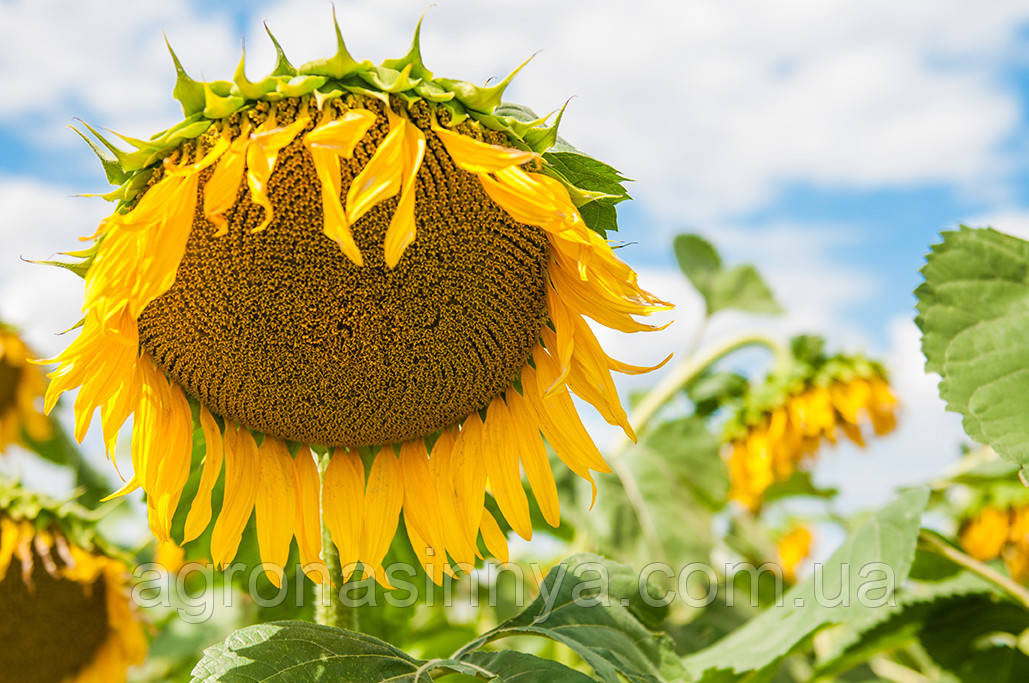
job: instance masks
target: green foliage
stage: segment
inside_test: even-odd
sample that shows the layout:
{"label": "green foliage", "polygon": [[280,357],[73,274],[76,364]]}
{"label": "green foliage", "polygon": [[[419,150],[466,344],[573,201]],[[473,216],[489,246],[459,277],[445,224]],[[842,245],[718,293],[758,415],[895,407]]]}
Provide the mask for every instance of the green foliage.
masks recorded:
{"label": "green foliage", "polygon": [[[764,669],[792,651],[824,627],[838,623],[858,624],[875,619],[878,610],[870,604],[870,599],[884,604],[894,588],[905,579],[912,564],[921,516],[929,497],[926,489],[913,489],[904,493],[856,531],[826,562],[819,582],[813,575],[786,593],[783,605],[771,607],[712,646],[685,658],[686,667],[698,678],[710,670],[726,669],[739,674]],[[871,563],[880,563],[893,573],[892,581],[882,581],[880,575],[864,570]]]}
{"label": "green foliage", "polygon": [[730,309],[753,313],[778,314],[783,310],[753,265],[739,265],[726,269],[715,247],[698,235],[682,234],[675,238],[674,249],[680,268],[704,299],[709,316],[719,311]]}
{"label": "green foliage", "polygon": [[934,245],[922,273],[926,280],[916,291],[919,315],[916,320],[923,333],[922,348],[927,360],[927,370],[941,373],[940,393],[950,409],[962,414],[965,431],[976,441],[991,446],[1004,457],[1022,465],[1029,465],[1029,346],[1025,342],[1029,335],[1029,242],[988,229],[973,229],[962,226],[961,230],[943,233],[944,242]]}
{"label": "green foliage", "polygon": [[561,664],[522,652],[486,650],[483,646],[508,638],[523,636],[543,637],[569,647],[591,668],[597,679],[609,683],[625,680],[643,683],[684,680],[686,674],[668,639],[647,629],[633,614],[626,578],[636,576],[629,568],[593,555],[577,555],[552,568],[541,584],[538,597],[519,614],[469,642],[448,659],[419,660],[385,642],[363,634],[300,622],[275,622],[243,628],[219,644],[208,648],[192,673],[194,682],[355,680],[364,682],[429,680],[451,672],[509,681],[552,680],[571,683],[592,679]]}

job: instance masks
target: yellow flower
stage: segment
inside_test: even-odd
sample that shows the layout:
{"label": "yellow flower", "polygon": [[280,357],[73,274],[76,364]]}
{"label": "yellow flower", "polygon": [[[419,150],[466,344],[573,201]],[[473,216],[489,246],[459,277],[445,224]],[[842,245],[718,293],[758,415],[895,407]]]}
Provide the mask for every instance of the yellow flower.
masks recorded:
{"label": "yellow flower", "polygon": [[895,428],[897,401],[883,376],[876,370],[868,374],[832,380],[824,385],[816,384],[788,393],[782,405],[767,409],[745,430],[732,436],[728,450],[728,464],[731,482],[730,497],[754,512],[760,508],[764,491],[774,483],[789,479],[797,469],[814,456],[823,439],[836,444],[838,428],[857,445],[865,446],[861,425],[866,419],[879,436]]}
{"label": "yellow flower", "polygon": [[147,651],[142,625],[128,594],[126,566],[120,561],[78,546],[56,531],[38,530],[29,520],[0,516],[0,636],[4,644],[0,651],[0,668],[4,680],[79,683],[117,683],[125,680],[128,667],[141,664]]}
{"label": "yellow flower", "polygon": [[[633,435],[610,374],[649,371],[607,357],[585,318],[626,333],[654,329],[634,318],[670,307],[638,286],[635,274],[584,220],[578,206],[610,196],[576,186],[548,160],[557,128],[504,115],[495,110],[508,79],[490,89],[432,76],[420,61],[417,36],[408,56],[376,66],[350,58],[337,29],[338,55],[294,69],[279,51],[279,67],[259,84],[246,80],[242,62],[233,82],[196,83],[180,70],[176,93],[189,117],[130,154],[118,150],[119,209],[99,226],[85,277],[84,322],[78,338],[57,358],[47,395],[48,409],[62,392],[78,387],[76,437],[82,438],[97,407],[110,453],[126,417],[134,413],[131,451],[134,476],[119,493],[144,488],[152,531],[160,542],[188,542],[203,533],[212,519],[211,494],[224,468],[224,502],[212,530],[211,559],[222,567],[234,558],[250,514],[256,513],[258,547],[276,584],[294,536],[308,576],[322,582],[319,523],[323,517],[345,565],[359,563],[385,585],[382,563],[401,516],[417,553],[437,582],[452,562],[468,568],[479,554],[478,539],[497,557],[506,557],[506,539],[483,501],[488,489],[512,529],[527,540],[533,534],[523,472],[547,523],[559,524],[558,498],[545,441],[571,470],[587,480],[608,468],[578,417],[570,391],[595,406],[606,420]],[[190,503],[183,539],[171,539],[172,520],[189,476],[194,420],[202,430],[206,452],[199,489]],[[311,452],[330,455],[321,475]]]}
{"label": "yellow flower", "polygon": [[985,507],[973,518],[964,524],[960,533],[960,544],[969,555],[978,560],[985,561],[1002,558],[1009,573],[1015,580],[1024,583],[1029,582],[1029,505],[1002,507]]}
{"label": "yellow flower", "polygon": [[811,532],[806,526],[801,525],[793,528],[781,537],[777,543],[778,562],[782,569],[784,578],[791,583],[795,583],[797,579],[797,571],[800,566],[810,555],[811,546],[813,539]]}
{"label": "yellow flower", "polygon": [[44,441],[51,436],[51,424],[40,409],[45,386],[45,381],[39,369],[30,363],[30,351],[14,330],[0,323],[0,454],[12,444],[21,441],[23,433],[34,441]]}

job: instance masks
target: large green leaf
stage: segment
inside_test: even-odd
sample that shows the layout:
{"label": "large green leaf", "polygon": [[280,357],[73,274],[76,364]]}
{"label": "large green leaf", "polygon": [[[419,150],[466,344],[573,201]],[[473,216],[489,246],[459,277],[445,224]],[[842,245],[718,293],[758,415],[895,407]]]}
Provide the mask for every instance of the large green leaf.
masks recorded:
{"label": "large green leaf", "polygon": [[707,561],[714,543],[712,528],[712,511],[721,508],[728,495],[728,471],[718,452],[719,443],[700,418],[685,418],[664,423],[643,435],[640,443],[622,454],[614,465],[619,477],[600,480],[602,509],[611,526],[599,532],[610,552],[620,559],[636,564],[659,561],[678,567],[693,561]]}
{"label": "large green leaf", "polygon": [[934,246],[922,271],[926,281],[916,290],[919,314],[916,320],[922,331],[922,348],[927,360],[927,369],[941,374],[940,393],[949,409],[962,414],[965,431],[975,440],[993,447],[1000,455],[1022,465],[1029,465],[1029,343],[1029,242],[988,229],[973,229],[962,226],[960,231],[943,233],[943,242]]}
{"label": "large green leaf", "polygon": [[708,316],[722,310],[731,309],[755,313],[777,314],[782,312],[771,291],[753,265],[743,264],[728,268],[723,265],[720,255],[709,242],[695,234],[681,234],[675,238],[674,249],[680,268],[705,300]]}
{"label": "large green leaf", "polygon": [[[781,605],[771,607],[739,629],[710,647],[687,657],[684,661],[688,669],[698,678],[711,670],[723,669],[738,674],[764,669],[828,625],[840,623],[858,624],[876,620],[887,598],[907,576],[913,560],[920,519],[928,499],[928,491],[921,488],[906,491],[853,533],[825,564],[822,571],[809,577],[785,594]],[[892,576],[887,580],[885,567]]]}
{"label": "large green leaf", "polygon": [[917,639],[926,626],[965,601],[971,595],[990,593],[994,591],[992,584],[935,554],[920,550],[916,555],[908,580],[896,593],[896,604],[883,608],[875,621],[866,620],[853,624],[842,624],[829,631],[820,654],[816,676],[821,677],[838,676],[878,654],[907,646]]}
{"label": "large green leaf", "polygon": [[624,577],[638,575],[627,567],[595,555],[581,554],[567,559],[549,571],[541,585],[540,594],[522,613],[504,622],[468,645],[464,651],[469,652],[506,637],[532,635],[547,638],[566,645],[575,652],[591,667],[598,678],[606,683],[621,683],[624,679],[634,683],[655,683],[687,680],[687,676],[668,636],[651,632],[628,609],[640,592],[634,584],[635,598],[615,588],[625,588]]}
{"label": "large green leaf", "polygon": [[208,648],[192,673],[194,683],[228,683],[239,682],[298,683],[321,681],[359,681],[373,683],[380,681],[413,682],[422,663],[390,645],[366,635],[303,622],[271,622],[241,629],[219,644]]}
{"label": "large green leaf", "polygon": [[938,665],[954,674],[962,683],[1020,683],[1029,680],[1029,658],[1015,647],[1015,640],[1020,633],[1029,627],[1029,612],[1017,605],[1007,602],[999,602],[987,596],[968,596],[944,610],[938,610],[927,620],[920,634],[922,645]]}

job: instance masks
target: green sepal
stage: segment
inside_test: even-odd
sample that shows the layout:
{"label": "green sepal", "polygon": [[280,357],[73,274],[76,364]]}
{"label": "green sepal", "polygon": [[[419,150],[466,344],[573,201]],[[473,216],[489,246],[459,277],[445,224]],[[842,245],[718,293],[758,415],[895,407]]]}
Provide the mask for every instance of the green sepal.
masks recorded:
{"label": "green sepal", "polygon": [[83,259],[77,262],[70,262],[54,260],[31,260],[27,259],[27,262],[39,265],[45,265],[57,267],[65,269],[84,279],[95,258],[99,245],[99,241],[87,250],[82,250],[74,252],[61,252],[60,255]]}
{"label": "green sepal", "polygon": [[290,63],[283,50],[280,44],[271,31],[266,22],[264,27],[276,50],[276,68],[271,72],[270,76],[287,76],[291,77],[297,75],[297,69]]}
{"label": "green sepal", "polygon": [[410,77],[412,65],[407,65],[399,72],[393,69],[382,66],[371,66],[356,73],[364,81],[383,92],[394,94],[413,89],[421,81]]}
{"label": "green sepal", "polygon": [[275,90],[277,85],[277,79],[273,76],[269,76],[257,83],[254,83],[248,80],[245,73],[245,48],[241,54],[241,58],[234,74],[233,81],[239,93],[244,99],[251,100],[257,100],[262,98],[269,93]]}
{"label": "green sepal", "polygon": [[95,142],[79,130],[73,126],[69,126],[72,130],[82,138],[98,158],[102,165],[108,182],[113,185],[119,185],[126,181],[128,176],[116,158],[112,156]]}
{"label": "green sepal", "polygon": [[480,87],[465,81],[446,79],[436,79],[437,83],[455,93],[455,98],[470,109],[481,112],[490,113],[500,105],[502,101],[503,94],[514,78],[536,55],[532,55],[516,68],[497,85],[489,87]]}
{"label": "green sepal", "polygon": [[176,72],[176,83],[173,90],[173,97],[180,102],[184,115],[188,117],[192,115],[203,111],[205,106],[204,89],[202,84],[189,77],[165,35],[165,42],[173,61]]}
{"label": "green sepal", "polygon": [[330,58],[311,61],[301,66],[298,72],[303,75],[321,75],[341,80],[348,76],[361,70],[363,65],[354,60],[347,49],[336,17],[335,7],[333,7],[332,14],[337,40],[337,54]]}
{"label": "green sepal", "polygon": [[278,86],[278,91],[284,97],[300,97],[311,93],[320,88],[328,82],[328,78],[323,76],[305,75],[299,75],[291,78],[285,82],[280,82]]}
{"label": "green sepal", "polygon": [[454,93],[445,90],[434,82],[425,80],[415,86],[414,91],[421,97],[429,101],[437,103],[449,102],[454,99]]}
{"label": "green sepal", "polygon": [[397,59],[387,59],[382,62],[382,66],[398,71],[403,71],[407,69],[417,79],[428,81],[432,80],[434,74],[426,68],[422,60],[420,49],[420,33],[425,14],[424,12],[417,22],[411,46],[408,52],[404,57]]}
{"label": "green sepal", "polygon": [[243,98],[229,94],[233,84],[223,81],[216,81],[203,84],[205,103],[203,111],[204,116],[211,119],[218,119],[226,117],[234,113],[243,106],[245,102]]}

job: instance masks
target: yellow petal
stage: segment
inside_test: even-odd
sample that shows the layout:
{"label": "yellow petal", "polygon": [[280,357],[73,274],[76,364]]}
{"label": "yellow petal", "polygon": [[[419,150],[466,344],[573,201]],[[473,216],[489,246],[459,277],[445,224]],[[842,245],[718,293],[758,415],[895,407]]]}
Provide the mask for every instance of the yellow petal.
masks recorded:
{"label": "yellow petal", "polygon": [[292,142],[295,138],[310,122],[310,116],[300,116],[292,123],[282,127],[277,126],[274,114],[271,114],[250,137],[246,158],[247,166],[247,179],[252,201],[264,208],[264,219],[252,232],[258,232],[266,228],[273,219],[273,209],[267,194],[267,184],[274,169],[279,151]]}
{"label": "yellow petal", "polygon": [[239,135],[230,145],[219,161],[213,173],[204,187],[204,217],[218,228],[216,234],[220,236],[227,234],[228,224],[223,215],[235,204],[245,171],[247,152],[250,141],[250,121],[246,119]]}
{"label": "yellow petal", "polygon": [[404,130],[403,153],[403,182],[401,196],[386,233],[384,242],[385,262],[391,268],[396,266],[405,250],[415,240],[416,230],[414,214],[417,174],[423,159],[426,147],[425,136],[418,127],[401,118],[399,126]]}
{"label": "yellow petal", "polygon": [[455,443],[452,455],[452,470],[454,474],[455,495],[458,502],[459,518],[464,522],[465,536],[473,548],[478,534],[484,504],[486,484],[486,469],[481,455],[483,447],[483,424],[477,412],[465,418]]}
{"label": "yellow petal", "polygon": [[361,544],[362,515],[354,514],[355,510],[363,511],[365,506],[365,473],[361,458],[355,453],[350,453],[342,449],[336,449],[333,453],[324,474],[322,493],[322,513],[327,527],[338,550],[342,567],[346,567],[360,560]]}
{"label": "yellow petal", "polygon": [[321,484],[317,467],[312,454],[306,446],[301,446],[293,461],[296,499],[295,506],[295,532],[301,565],[305,573],[314,583],[322,583],[327,580],[327,571],[320,557],[321,547],[321,530],[320,507]]}
{"label": "yellow petal", "polygon": [[517,452],[512,449],[508,440],[513,431],[519,427],[510,423],[511,419],[507,406],[502,398],[498,397],[490,404],[484,425],[482,457],[485,464],[490,489],[502,513],[515,532],[528,541],[532,536],[532,527],[527,497],[522,486]]}
{"label": "yellow petal", "polygon": [[267,435],[259,448],[259,484],[255,501],[256,525],[259,549],[265,572],[271,582],[277,587],[281,586],[284,567],[287,563],[296,515],[296,493],[294,486],[293,461],[288,452],[285,443]]}
{"label": "yellow petal", "polygon": [[353,180],[347,194],[346,205],[346,215],[350,224],[354,223],[377,204],[397,194],[401,189],[404,159],[405,133],[403,126],[392,126],[392,117],[396,117],[387,107],[387,112],[391,117],[390,130],[364,168]]}
{"label": "yellow petal", "polygon": [[501,530],[496,520],[488,509],[483,509],[480,525],[480,531],[485,545],[490,554],[502,564],[507,564],[509,561],[509,550],[506,537]]}
{"label": "yellow petal", "polygon": [[392,446],[386,446],[376,456],[371,468],[365,490],[364,524],[362,536],[360,562],[373,570],[381,565],[383,559],[395,534],[404,496],[404,488],[400,466]]}
{"label": "yellow petal", "polygon": [[211,495],[222,469],[224,448],[221,429],[207,408],[201,405],[200,412],[200,423],[205,442],[205,456],[199,485],[185,522],[183,544],[199,537],[207,527],[212,516]]}
{"label": "yellow petal", "polygon": [[227,424],[224,437],[225,481],[222,507],[213,529],[211,543],[211,558],[217,567],[223,568],[235,557],[244,530],[253,510],[259,484],[259,473],[260,463],[255,442],[249,431]]}
{"label": "yellow petal", "polygon": [[515,149],[484,143],[465,135],[438,127],[432,128],[459,169],[478,174],[487,174],[527,163],[539,157],[535,152]]}
{"label": "yellow petal", "polygon": [[363,259],[353,238],[349,222],[341,204],[341,182],[339,157],[352,158],[356,146],[375,122],[375,114],[366,110],[349,110],[340,118],[333,120],[326,119],[305,136],[304,143],[311,153],[315,168],[321,184],[325,234],[338,243],[345,254],[357,265],[363,265]]}
{"label": "yellow petal", "polygon": [[523,469],[544,519],[554,528],[561,524],[557,489],[545,447],[541,438],[537,420],[525,398],[513,390],[508,390],[506,397],[511,419],[508,438],[512,448],[517,447]]}

